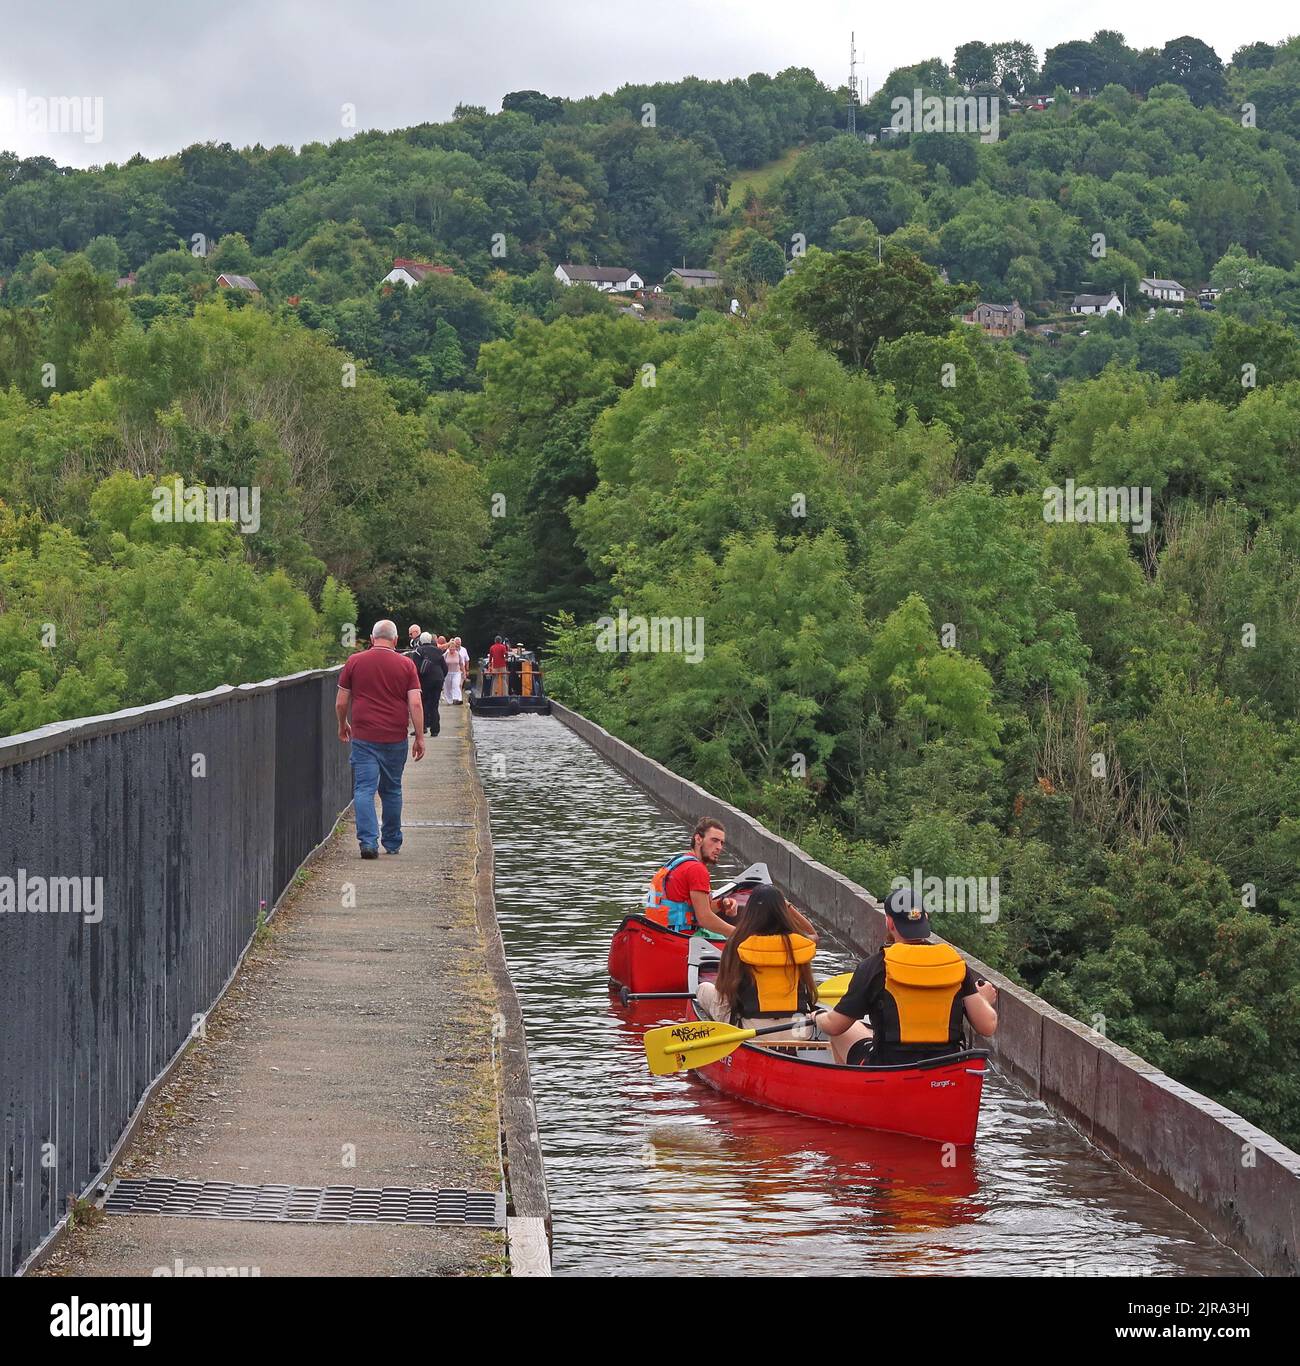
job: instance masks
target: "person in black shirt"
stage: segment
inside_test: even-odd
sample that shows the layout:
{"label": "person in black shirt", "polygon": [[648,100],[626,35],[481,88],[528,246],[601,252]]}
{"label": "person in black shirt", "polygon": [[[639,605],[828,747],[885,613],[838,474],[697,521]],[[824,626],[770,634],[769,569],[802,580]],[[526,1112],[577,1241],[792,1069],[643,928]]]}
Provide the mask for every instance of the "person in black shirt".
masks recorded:
{"label": "person in black shirt", "polygon": [[439,702],[445,681],[447,671],[443,653],[434,642],[431,633],[425,632],[419,636],[416,648],[412,655],[419,677],[424,706],[424,718],[427,731],[432,737],[440,734]]}
{"label": "person in black shirt", "polygon": [[931,943],[928,916],[909,888],[899,888],[886,899],[886,946],[860,964],[836,1008],[817,1014],[817,1025],[831,1040],[836,1061],[851,1064],[904,1064],[957,1051],[962,1047],[962,1026],[967,1020],[980,1035],[990,1036],[997,1030],[996,987],[976,977],[958,953],[949,945]]}

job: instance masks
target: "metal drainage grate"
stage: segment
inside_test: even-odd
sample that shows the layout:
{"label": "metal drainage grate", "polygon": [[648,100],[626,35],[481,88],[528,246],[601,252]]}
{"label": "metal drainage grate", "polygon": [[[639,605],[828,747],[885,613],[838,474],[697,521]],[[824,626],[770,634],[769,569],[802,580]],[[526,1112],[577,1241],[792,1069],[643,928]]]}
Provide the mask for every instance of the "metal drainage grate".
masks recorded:
{"label": "metal drainage grate", "polygon": [[455,828],[468,829],[474,826],[473,822],[446,820],[404,820],[401,828]]}
{"label": "metal drainage grate", "polygon": [[505,1227],[505,1194],[444,1189],[313,1187],[282,1185],[247,1185],[215,1181],[189,1181],[161,1177],[117,1179],[111,1184],[103,1206],[105,1213],[265,1221],[458,1225],[500,1229]]}

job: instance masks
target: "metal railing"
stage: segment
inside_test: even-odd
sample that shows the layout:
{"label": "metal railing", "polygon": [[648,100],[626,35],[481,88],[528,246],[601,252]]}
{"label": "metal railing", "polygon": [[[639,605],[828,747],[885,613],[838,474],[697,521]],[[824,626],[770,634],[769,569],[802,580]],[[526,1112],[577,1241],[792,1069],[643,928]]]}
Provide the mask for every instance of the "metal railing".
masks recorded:
{"label": "metal railing", "polygon": [[20,1273],[56,1231],[69,1206],[99,1179],[136,1120],[143,1098],[202,1024],[248,947],[263,908],[269,914],[304,859],[327,836],[352,797],[346,747],[336,741],[334,668],[168,700],[146,707],[49,726],[0,741],[0,1157],[0,1276]]}

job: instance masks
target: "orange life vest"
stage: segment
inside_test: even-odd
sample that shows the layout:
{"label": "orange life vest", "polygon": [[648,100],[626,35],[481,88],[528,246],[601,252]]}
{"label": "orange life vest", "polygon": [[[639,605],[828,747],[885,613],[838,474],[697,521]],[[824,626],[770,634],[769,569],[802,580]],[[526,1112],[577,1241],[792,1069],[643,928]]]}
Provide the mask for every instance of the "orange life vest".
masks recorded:
{"label": "orange life vest", "polygon": [[781,935],[750,935],[737,945],[736,953],[750,970],[740,989],[736,1012],[742,1018],[787,1016],[811,1008],[813,1001],[804,999],[798,967],[811,961],[816,953],[816,942],[796,933],[791,933],[787,952],[786,937]]}
{"label": "orange life vest", "polygon": [[692,903],[670,900],[666,894],[666,880],[671,870],[688,861],[701,861],[692,854],[684,854],[671,860],[654,874],[648,891],[645,896],[643,914],[647,919],[681,932],[692,932],[699,927]]}
{"label": "orange life vest", "polygon": [[916,1046],[946,1044],[955,1048],[960,1045],[962,1020],[964,1012],[959,995],[967,970],[965,962],[951,945],[897,942],[885,948],[885,991],[894,1005],[879,1022],[873,1019],[877,1040],[886,1045]]}

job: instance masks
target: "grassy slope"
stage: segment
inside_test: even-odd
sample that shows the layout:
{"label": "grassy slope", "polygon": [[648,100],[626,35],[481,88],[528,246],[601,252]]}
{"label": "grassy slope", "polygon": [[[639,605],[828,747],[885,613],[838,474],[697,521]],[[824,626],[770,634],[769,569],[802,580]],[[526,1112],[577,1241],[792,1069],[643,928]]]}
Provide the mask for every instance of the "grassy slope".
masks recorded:
{"label": "grassy slope", "polygon": [[773,182],[790,171],[804,148],[791,148],[780,157],[757,168],[736,171],[732,179],[728,202],[728,209],[738,208],[742,202],[747,189],[751,186],[760,194],[764,193]]}

